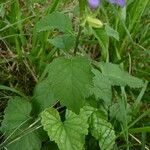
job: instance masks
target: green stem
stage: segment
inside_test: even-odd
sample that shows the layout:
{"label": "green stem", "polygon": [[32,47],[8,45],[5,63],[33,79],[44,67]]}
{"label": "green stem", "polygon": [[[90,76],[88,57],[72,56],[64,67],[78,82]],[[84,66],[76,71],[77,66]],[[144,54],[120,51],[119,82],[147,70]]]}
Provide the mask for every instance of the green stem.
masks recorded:
{"label": "green stem", "polygon": [[[50,14],[55,11],[58,5],[60,0],[55,0],[52,5],[51,8],[50,6],[46,13],[47,14],[45,15]],[[48,31],[44,33],[44,40],[42,45],[42,49],[45,50],[47,40],[49,36],[49,31]]]}
{"label": "green stem", "polygon": [[80,18],[81,20],[83,16],[85,11],[85,5],[86,1],[84,0],[79,0],[79,4],[80,14]]}
{"label": "green stem", "polygon": [[79,39],[81,34],[82,28],[80,25],[79,28],[78,34],[76,40],[74,52],[75,55],[78,49],[79,41]]}
{"label": "green stem", "polygon": [[79,0],[79,8],[80,14],[79,18],[80,22],[78,33],[76,39],[75,47],[74,52],[75,55],[78,49],[79,41],[79,39],[81,35],[82,28],[81,24],[83,17],[85,9],[85,0]]}

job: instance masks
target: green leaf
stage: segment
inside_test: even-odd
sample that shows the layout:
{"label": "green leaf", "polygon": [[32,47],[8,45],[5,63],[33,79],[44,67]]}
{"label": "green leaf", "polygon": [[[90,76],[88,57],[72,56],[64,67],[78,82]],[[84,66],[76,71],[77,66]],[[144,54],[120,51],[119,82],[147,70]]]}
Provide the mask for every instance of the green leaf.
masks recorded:
{"label": "green leaf", "polygon": [[13,97],[15,98],[11,98],[8,102],[8,105],[5,110],[4,113],[4,120],[3,120],[1,128],[3,133],[5,133],[6,143],[3,143],[8,150],[20,150],[20,146],[22,149],[22,150],[26,150],[30,149],[31,150],[40,149],[41,145],[41,143],[38,137],[35,132],[29,133],[24,135],[24,129],[28,127],[29,125],[29,120],[31,119],[30,115],[31,109],[31,105],[26,99],[19,97]]}
{"label": "green leaf", "polygon": [[30,119],[30,115],[29,117],[32,107],[31,109],[31,105],[27,100],[20,97],[14,97],[16,98],[11,98],[8,102],[8,106],[6,108],[4,112],[4,120],[3,120],[1,128],[3,132],[12,131],[18,127],[18,126],[27,121]]}
{"label": "green leaf", "polygon": [[102,50],[102,56],[104,60],[107,58],[108,52],[109,38],[104,28],[100,28],[98,29],[92,29],[93,34],[98,41],[100,46],[101,46]]}
{"label": "green leaf", "polygon": [[105,28],[106,32],[108,36],[113,37],[117,40],[119,41],[119,36],[118,32],[113,29],[113,28],[108,25],[106,25]]}
{"label": "green leaf", "polygon": [[45,31],[53,29],[57,29],[64,32],[68,32],[72,31],[72,24],[70,18],[66,15],[61,12],[54,12],[46,16],[39,21],[37,23],[35,27],[37,32]]}
{"label": "green leaf", "polygon": [[75,41],[75,37],[70,34],[66,34],[64,35],[58,36],[52,39],[48,39],[49,43],[53,44],[54,46],[60,49],[66,50],[67,51],[71,49],[74,45]]}
{"label": "green leaf", "polygon": [[113,146],[115,142],[115,138],[116,138],[114,130],[111,124],[104,119],[102,117],[98,111],[93,113],[92,114],[90,120],[90,129],[93,136],[98,140],[99,140],[99,145],[101,149],[102,150],[109,150],[113,149]]}
{"label": "green leaf", "polygon": [[98,109],[95,108],[90,106],[83,106],[85,107],[81,108],[80,112],[80,116],[82,119],[83,120],[86,122],[88,122],[88,120],[93,112]]}
{"label": "green leaf", "polygon": [[36,85],[34,92],[34,99],[33,104],[34,108],[33,106],[35,112],[38,113],[42,111],[46,108],[50,107],[51,106],[57,101],[54,97],[53,93],[51,91],[49,83],[48,84],[47,80],[44,80],[40,82]]}
{"label": "green leaf", "polygon": [[113,146],[115,142],[115,138],[116,138],[114,130],[111,124],[106,120],[107,118],[105,111],[101,109],[94,108],[90,106],[85,106],[81,109],[80,113],[80,117],[81,117],[83,121],[88,122],[90,126],[90,131],[93,137],[95,137],[99,142],[99,146],[100,146],[102,150],[107,150],[112,149]]}
{"label": "green leaf", "polygon": [[60,150],[82,150],[84,145],[85,139],[85,135],[89,134],[88,133],[88,126],[86,122],[80,118],[80,116],[68,110],[66,112],[66,119],[63,123],[61,120],[59,114],[57,110],[53,108],[49,108],[42,112],[41,116],[42,118],[41,122],[43,126],[45,131],[47,131],[50,138],[50,140],[54,140],[57,143]]}
{"label": "green leaf", "polygon": [[123,123],[126,121],[129,123],[132,119],[132,112],[131,105],[127,103],[126,109],[125,107],[124,109],[125,106],[118,103],[114,103],[114,104],[110,106],[109,110],[110,114],[110,118],[113,119],[115,119]]}
{"label": "green leaf", "polygon": [[102,74],[108,78],[111,82],[112,85],[125,86],[127,85],[133,88],[138,88],[143,86],[144,85],[143,81],[133,76],[132,76],[126,72],[121,69],[119,65],[114,64],[110,63],[99,63],[99,65],[102,71]]}
{"label": "green leaf", "polygon": [[111,83],[108,79],[108,78],[104,76],[101,72],[95,69],[92,70],[94,74],[95,75],[93,80],[94,84],[94,87],[91,88],[92,94],[93,92],[97,100],[98,99],[103,99],[105,104],[108,106],[111,104],[112,94],[111,87]]}
{"label": "green leaf", "polygon": [[40,140],[35,132],[32,132],[28,134],[23,136],[23,137],[20,138],[15,141],[11,144],[7,146],[6,146],[8,150],[20,150],[21,147],[21,150],[40,150],[41,145],[41,141]]}
{"label": "green leaf", "polygon": [[100,117],[106,120],[108,117],[107,118],[108,114],[106,111],[106,109],[105,111],[103,107],[100,108],[100,106],[98,109],[94,107],[88,106],[90,105],[85,105],[82,109],[81,107],[80,113],[81,114],[79,114],[83,121],[84,120],[86,122],[88,122],[89,118],[91,117],[92,113],[96,112],[100,114],[102,116]]}
{"label": "green leaf", "polygon": [[51,90],[49,91],[53,93],[55,98],[59,100],[60,100],[60,102],[72,110],[78,113],[81,107],[84,105],[85,101],[85,97],[88,97],[90,92],[90,88],[92,85],[92,79],[93,75],[91,71],[91,66],[89,60],[83,57],[82,57],[74,56],[76,57],[68,58],[63,58],[65,57],[55,59],[50,65],[47,79],[49,83],[50,87]]}

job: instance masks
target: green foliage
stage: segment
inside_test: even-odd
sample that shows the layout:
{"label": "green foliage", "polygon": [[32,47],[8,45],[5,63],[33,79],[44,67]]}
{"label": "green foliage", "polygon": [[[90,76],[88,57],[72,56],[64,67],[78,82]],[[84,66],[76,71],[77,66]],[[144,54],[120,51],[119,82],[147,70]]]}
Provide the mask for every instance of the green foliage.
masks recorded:
{"label": "green foliage", "polygon": [[37,84],[36,88],[35,86],[34,94],[34,98],[33,105],[35,109],[34,111],[38,113],[42,111],[46,108],[53,105],[55,103],[56,99],[54,97],[53,93],[51,92],[51,88],[48,81],[46,80],[43,81]]}
{"label": "green foliage", "polygon": [[106,115],[104,111],[100,109],[94,108],[90,106],[86,106],[82,108],[80,112],[80,117],[81,115],[82,120],[84,120],[88,121],[89,127],[89,129],[93,137],[94,137],[99,141],[99,145],[102,150],[113,149],[113,144],[114,146],[116,137],[115,132],[112,125],[107,120],[107,119]]}
{"label": "green foliage", "polygon": [[112,85],[125,86],[127,85],[133,88],[138,88],[143,86],[144,85],[143,81],[137,78],[132,76],[126,72],[122,70],[119,66],[119,65],[114,64],[110,63],[99,63],[99,67],[101,68],[102,72],[102,73],[105,77],[109,79]]}
{"label": "green foliage", "polygon": [[108,36],[113,37],[117,40],[119,41],[119,33],[113,29],[113,28],[108,25],[106,25],[105,28],[106,32]]}
{"label": "green foliage", "polygon": [[68,33],[72,31],[72,24],[70,18],[66,15],[61,12],[54,12],[46,16],[39,21],[37,23],[35,27],[37,32],[46,31],[53,29],[57,29],[64,32],[68,32]]}
{"label": "green foliage", "polygon": [[92,114],[90,120],[90,129],[93,136],[98,140],[99,140],[99,145],[102,150],[109,150],[113,149],[113,145],[115,144],[115,138],[116,138],[114,130],[112,125],[108,122],[106,121],[108,120],[103,119],[100,113],[96,112],[95,112],[93,113]]}
{"label": "green foliage", "polygon": [[13,131],[14,130],[21,124],[28,121],[30,119],[31,105],[26,99],[22,99],[21,97],[16,97],[11,99],[10,99],[4,113],[5,115],[4,114],[4,119],[2,123],[2,126],[1,127],[3,132]]}
{"label": "green foliage", "polygon": [[149,75],[149,45],[150,41],[149,22],[149,12],[150,0],[126,0],[126,5],[124,8],[109,3],[104,0],[97,9],[92,9],[88,7],[87,0],[77,0],[72,2],[71,0],[54,0],[50,2],[46,0],[29,0],[25,1],[13,0],[1,0],[0,9],[0,95],[0,104],[1,134],[2,132],[0,149],[17,150],[47,150],[51,149],[72,150],[109,150],[113,149],[117,150],[124,149],[148,149],[149,145],[147,137],[149,137],[149,116],[150,109],[148,108],[150,87],[148,85]]}
{"label": "green foliage", "polygon": [[94,87],[91,89],[94,94],[96,97],[96,99],[103,99],[105,104],[108,106],[111,104],[112,94],[111,88],[111,84],[110,80],[99,71],[95,69],[93,71],[94,75],[95,75],[93,80],[94,84]]}
{"label": "green foliage", "polygon": [[91,67],[90,62],[89,60],[83,57],[75,56],[76,57],[66,58],[63,57],[55,59],[49,66],[48,76],[45,81],[46,82],[47,82],[49,86],[48,89],[50,89],[49,92],[53,93],[55,98],[56,99],[60,100],[61,103],[66,106],[70,109],[76,112],[79,112],[80,108],[84,105],[85,101],[85,98],[89,96],[90,88],[91,85],[92,87],[92,79],[93,75],[91,71]]}
{"label": "green foliage", "polygon": [[71,49],[74,45],[75,41],[75,37],[73,35],[69,34],[65,34],[65,35],[58,36],[52,39],[48,39],[49,43],[50,43],[56,47],[57,48],[67,51]]}
{"label": "green foliage", "polygon": [[36,133],[34,132],[30,133],[26,134],[28,135],[23,135],[23,137],[18,137],[20,138],[16,140],[18,141],[15,141],[7,146],[7,149],[10,150],[20,150],[20,148],[23,150],[29,150],[27,149],[31,150],[35,150],[35,149],[39,150],[41,146],[41,142]]}
{"label": "green foliage", "polygon": [[49,108],[44,111],[43,111],[41,115],[42,119],[41,122],[45,130],[47,131],[49,136],[51,140],[53,140],[57,143],[60,150],[82,150],[84,145],[85,138],[85,134],[86,136],[88,132],[88,127],[87,123],[83,121],[80,117],[71,111],[67,110],[66,113],[66,119],[63,123],[61,120],[58,111],[53,108]]}
{"label": "green foliage", "polygon": [[93,34],[98,41],[99,44],[102,49],[102,57],[105,61],[108,56],[108,50],[109,36],[108,36],[106,31],[104,27],[99,29],[94,29],[92,30]]}
{"label": "green foliage", "polygon": [[137,20],[141,20],[140,19],[144,11],[146,6],[147,6],[148,2],[148,0],[143,1],[141,0],[135,0],[135,1],[132,8],[130,12],[131,13],[131,17],[132,19],[130,21],[129,25],[129,29],[130,31],[134,29],[137,24]]}
{"label": "green foliage", "polygon": [[[21,146],[22,148],[22,150],[26,150],[29,149],[33,150],[36,149],[40,149],[41,145],[41,142],[36,133],[37,132],[25,133],[24,134],[24,130],[29,124],[29,120],[31,119],[30,115],[31,109],[31,105],[27,100],[20,97],[16,97],[9,100],[8,105],[5,110],[4,119],[2,123],[1,130],[4,134],[7,140],[4,142],[7,142],[6,145],[7,149],[10,150],[19,150]],[[11,142],[9,141],[12,140]],[[4,144],[6,143],[2,143]]]}
{"label": "green foliage", "polygon": [[71,149],[76,150],[76,149],[81,150],[83,149],[83,146],[85,141],[85,137],[88,133],[88,126],[90,129],[90,131],[95,138],[99,141],[99,144],[102,150],[108,149],[112,149],[115,142],[115,138],[116,138],[112,125],[108,122],[104,116],[103,111],[100,111],[95,108],[88,106],[84,106],[81,110],[79,115],[77,115],[71,111],[70,110],[66,110],[66,120],[63,122],[61,121],[60,116],[57,110],[53,108],[48,108],[44,110],[41,114],[42,119],[41,122],[43,126],[45,131],[47,131],[49,136],[52,141],[54,140],[58,145],[58,147],[62,150],[67,150]]}
{"label": "green foliage", "polygon": [[122,107],[124,106],[122,106],[118,103],[113,103],[115,104],[111,105],[110,109],[109,107],[110,111],[109,109],[110,113],[110,117],[111,119],[115,119],[123,123],[126,119],[128,123],[129,122],[133,119],[131,117],[132,111],[130,103],[129,105],[128,103],[125,109],[126,109],[126,116],[124,115]]}

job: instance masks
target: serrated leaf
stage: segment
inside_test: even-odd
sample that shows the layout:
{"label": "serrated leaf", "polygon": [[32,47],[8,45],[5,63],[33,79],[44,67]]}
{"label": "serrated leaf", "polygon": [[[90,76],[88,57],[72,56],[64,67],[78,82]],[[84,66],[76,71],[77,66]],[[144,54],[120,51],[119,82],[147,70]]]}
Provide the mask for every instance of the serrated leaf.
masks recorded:
{"label": "serrated leaf", "polygon": [[127,85],[133,88],[138,88],[143,86],[144,84],[142,80],[133,76],[132,76],[126,72],[122,70],[119,66],[119,65],[114,64],[110,63],[99,63],[99,65],[102,71],[102,74],[108,78],[111,82],[112,85],[125,86]]}
{"label": "serrated leaf", "polygon": [[93,112],[95,113],[92,113],[90,120],[90,129],[93,136],[98,140],[99,140],[99,145],[101,149],[102,150],[109,150],[113,149],[113,146],[115,142],[115,138],[116,138],[114,130],[112,126],[109,122],[102,118],[98,112]]}
{"label": "serrated leaf", "polygon": [[6,144],[7,149],[10,150],[20,150],[20,146],[22,149],[22,150],[26,150],[30,149],[31,150],[40,149],[41,145],[41,143],[38,137],[35,132],[30,133],[23,136],[22,136],[24,128],[26,128],[29,126],[30,114],[32,107],[31,109],[31,104],[25,99],[21,97],[13,97],[15,98],[11,98],[8,102],[8,105],[5,110],[4,113],[4,120],[3,120],[1,128],[3,133],[4,133],[6,139],[9,135],[10,137],[6,140],[10,139],[9,140],[8,144]]}
{"label": "serrated leaf", "polygon": [[3,120],[1,128],[3,132],[11,131],[15,129],[21,124],[24,122],[28,121],[30,119],[30,115],[29,117],[32,107],[31,109],[31,104],[26,100],[20,97],[14,97],[16,98],[11,98],[8,102],[8,106],[6,108],[4,112],[4,120]]}
{"label": "serrated leaf", "polygon": [[105,28],[106,32],[108,36],[113,37],[117,40],[119,41],[119,36],[118,32],[113,29],[113,28],[108,25],[106,25]]}
{"label": "serrated leaf", "polygon": [[37,114],[38,113],[51,106],[57,101],[54,97],[53,93],[51,92],[49,82],[48,84],[47,80],[43,80],[43,81],[38,83],[35,88],[34,93],[34,100],[33,102],[34,110]]}
{"label": "serrated leaf", "polygon": [[39,21],[37,23],[35,27],[37,32],[45,31],[53,29],[57,29],[64,32],[68,32],[72,31],[72,24],[70,18],[66,15],[61,12],[54,12],[46,16]]}
{"label": "serrated leaf", "polygon": [[48,39],[49,43],[53,44],[54,46],[60,49],[66,50],[67,51],[73,47],[75,42],[75,37],[70,34],[66,34],[64,35],[58,36],[52,39]]}
{"label": "serrated leaf", "polygon": [[51,89],[50,93],[51,91],[54,95],[56,99],[60,100],[60,102],[72,110],[78,113],[81,107],[84,105],[85,101],[85,97],[89,96],[90,88],[90,87],[92,84],[92,79],[93,75],[91,71],[91,66],[89,60],[83,57],[82,57],[74,56],[76,57],[68,58],[63,58],[65,57],[55,59],[50,65],[47,79],[49,83]]}
{"label": "serrated leaf", "polygon": [[105,104],[108,106],[111,104],[112,95],[111,86],[111,82],[107,79],[109,78],[107,78],[99,71],[95,69],[92,70],[92,71],[94,74],[95,75],[93,79],[94,85],[94,86],[95,87],[91,88],[92,94],[93,92],[97,100],[98,99],[103,99]]}
{"label": "serrated leaf", "polygon": [[57,110],[53,108],[49,108],[42,112],[41,116],[42,118],[41,122],[43,126],[45,131],[47,131],[49,136],[51,140],[53,140],[57,143],[60,150],[82,150],[84,145],[85,139],[85,135],[87,135],[88,131],[88,126],[86,122],[80,118],[80,116],[68,110],[66,112],[66,119],[63,123],[61,120],[59,114]]}

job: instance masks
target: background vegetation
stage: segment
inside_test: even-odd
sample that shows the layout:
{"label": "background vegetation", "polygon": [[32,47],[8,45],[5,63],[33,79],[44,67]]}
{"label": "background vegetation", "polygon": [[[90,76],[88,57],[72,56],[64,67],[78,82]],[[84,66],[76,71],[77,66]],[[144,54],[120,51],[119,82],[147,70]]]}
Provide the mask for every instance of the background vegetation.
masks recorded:
{"label": "background vegetation", "polygon": [[17,150],[46,150],[50,149],[73,150],[96,150],[100,149],[105,150],[114,149],[116,150],[128,149],[150,150],[150,145],[150,88],[148,83],[150,79],[150,31],[150,0],[126,0],[126,6],[122,8],[117,5],[113,5],[104,0],[97,9],[90,9],[86,0],[5,0],[1,0],[0,5],[0,97],[1,141],[0,149]]}

